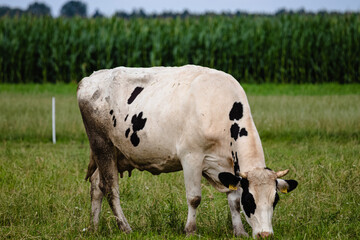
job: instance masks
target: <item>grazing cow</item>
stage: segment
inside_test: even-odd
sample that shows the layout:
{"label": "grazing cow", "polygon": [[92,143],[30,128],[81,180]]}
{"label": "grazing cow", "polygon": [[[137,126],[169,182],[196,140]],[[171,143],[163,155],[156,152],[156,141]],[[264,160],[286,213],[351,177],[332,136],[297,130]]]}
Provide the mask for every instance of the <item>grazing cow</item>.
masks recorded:
{"label": "grazing cow", "polygon": [[130,176],[132,169],[146,170],[154,174],[183,170],[188,208],[188,214],[185,230],[186,234],[193,234],[196,229],[195,217],[197,208],[201,200],[201,177],[203,176],[218,190],[227,194],[235,236],[247,235],[240,218],[240,207],[244,211],[247,222],[251,225],[254,237],[266,237],[273,234],[272,223],[273,210],[279,199],[277,190],[286,193],[296,188],[297,182],[293,180],[287,181],[278,179],[286,174],[288,170],[276,172],[266,168],[262,146],[250,112],[250,108],[244,90],[233,77],[223,72],[203,67],[189,65],[180,67],[127,68],[123,67],[98,71],[83,79],[79,84],[77,94],[78,102],[90,144],[91,152],[86,179],[90,178],[91,186],[92,220],[95,229],[97,229],[103,195],[107,198],[121,230],[128,233],[131,229],[121,209],[118,188],[118,173],[123,177],[123,172],[128,171]]}

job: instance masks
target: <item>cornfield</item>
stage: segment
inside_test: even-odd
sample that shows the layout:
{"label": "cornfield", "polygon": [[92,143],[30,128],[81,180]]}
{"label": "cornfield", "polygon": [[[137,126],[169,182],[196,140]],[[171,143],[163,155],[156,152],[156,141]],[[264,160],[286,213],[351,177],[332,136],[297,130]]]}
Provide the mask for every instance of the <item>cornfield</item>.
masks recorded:
{"label": "cornfield", "polygon": [[245,16],[239,17],[211,16],[168,19],[151,19],[139,18],[127,20],[118,18],[103,18],[93,19],[75,18],[69,19],[44,17],[40,18],[25,16],[17,18],[0,17],[0,83],[13,83],[76,82],[96,70],[118,66],[143,67],[162,65],[167,66],[177,66],[187,64],[197,64],[222,70],[231,74],[241,82],[254,83],[323,83],[327,82],[350,83],[360,83],[360,14],[343,14],[341,15],[292,15],[270,16]]}

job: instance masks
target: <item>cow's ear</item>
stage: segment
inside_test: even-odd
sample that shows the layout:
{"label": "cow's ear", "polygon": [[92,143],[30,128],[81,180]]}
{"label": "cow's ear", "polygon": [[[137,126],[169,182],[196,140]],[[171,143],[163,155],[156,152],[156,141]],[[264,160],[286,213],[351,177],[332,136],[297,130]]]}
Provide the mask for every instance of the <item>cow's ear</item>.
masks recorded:
{"label": "cow's ear", "polygon": [[283,193],[287,193],[292,191],[293,190],[297,187],[298,183],[296,180],[289,180],[277,179],[277,190]]}
{"label": "cow's ear", "polygon": [[231,173],[227,172],[222,172],[220,173],[219,173],[218,177],[221,183],[225,186],[231,190],[237,190],[237,184],[239,183],[240,179],[240,178]]}

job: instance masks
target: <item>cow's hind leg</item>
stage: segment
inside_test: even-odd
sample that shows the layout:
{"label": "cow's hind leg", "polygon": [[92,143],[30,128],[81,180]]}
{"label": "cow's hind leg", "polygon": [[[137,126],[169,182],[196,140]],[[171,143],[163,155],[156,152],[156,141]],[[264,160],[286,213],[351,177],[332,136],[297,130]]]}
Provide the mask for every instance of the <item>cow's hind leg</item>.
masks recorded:
{"label": "cow's hind leg", "polygon": [[99,172],[96,165],[93,152],[91,150],[90,160],[86,177],[85,180],[89,179],[91,183],[91,189],[90,193],[91,197],[91,219],[92,223],[91,225],[92,229],[96,231],[98,228],[99,219],[101,210],[101,206],[103,197],[103,194],[99,187],[99,183],[100,181],[99,176]]}
{"label": "cow's hind leg", "polygon": [[195,233],[196,229],[196,210],[199,205],[201,201],[201,188],[202,166],[203,155],[199,154],[189,154],[182,159],[182,165],[183,169],[187,200],[188,208],[188,212],[187,221],[185,227],[185,231],[187,235],[191,235]]}
{"label": "cow's hind leg", "polygon": [[232,218],[233,228],[235,237],[236,236],[244,236],[248,237],[249,236],[246,232],[244,228],[241,220],[240,211],[240,193],[238,189],[237,191],[233,191],[228,193],[227,196],[231,214]]}
{"label": "cow's hind leg", "polygon": [[115,149],[111,142],[98,137],[95,141],[92,142],[91,146],[96,164],[98,168],[99,174],[99,182],[98,186],[101,191],[107,199],[110,206],[115,216],[118,226],[123,232],[128,233],[132,231],[123,213],[120,203],[119,195],[118,172],[117,164],[116,162]]}
{"label": "cow's hind leg", "polygon": [[91,216],[93,223],[93,227],[94,231],[97,231],[98,227],[102,201],[103,197],[103,194],[99,187],[100,180],[99,176],[99,172],[97,168],[96,170],[93,174],[90,179],[91,185]]}

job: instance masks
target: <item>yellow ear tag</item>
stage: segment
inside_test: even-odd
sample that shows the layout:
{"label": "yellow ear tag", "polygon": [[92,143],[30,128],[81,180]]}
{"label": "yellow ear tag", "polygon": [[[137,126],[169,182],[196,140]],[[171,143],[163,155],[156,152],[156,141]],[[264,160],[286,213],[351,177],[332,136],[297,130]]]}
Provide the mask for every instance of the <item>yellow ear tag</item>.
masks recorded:
{"label": "yellow ear tag", "polygon": [[280,191],[283,193],[288,193],[287,188],[282,188]]}
{"label": "yellow ear tag", "polygon": [[231,184],[229,186],[230,191],[231,190],[237,190],[237,187]]}

